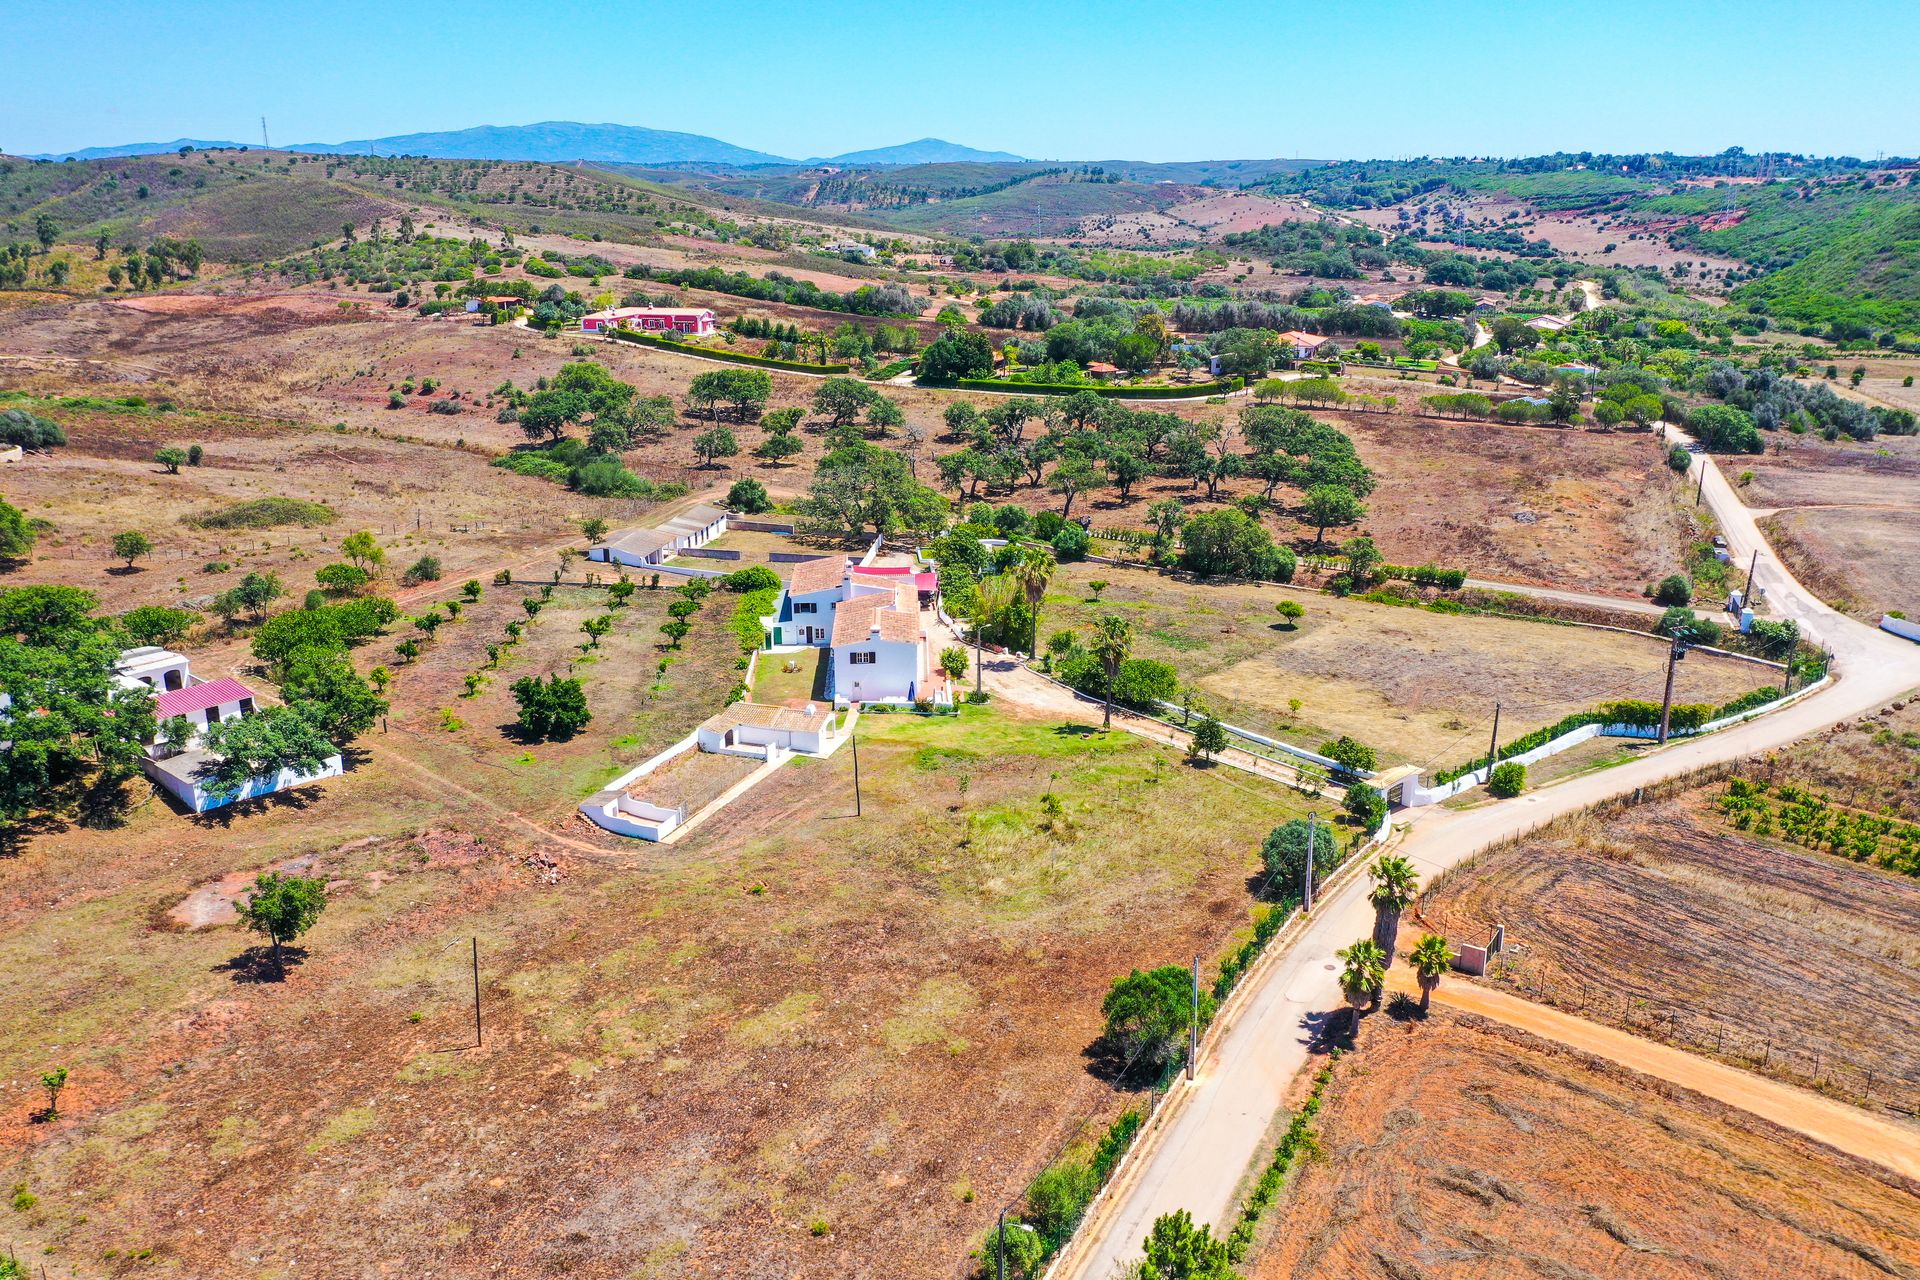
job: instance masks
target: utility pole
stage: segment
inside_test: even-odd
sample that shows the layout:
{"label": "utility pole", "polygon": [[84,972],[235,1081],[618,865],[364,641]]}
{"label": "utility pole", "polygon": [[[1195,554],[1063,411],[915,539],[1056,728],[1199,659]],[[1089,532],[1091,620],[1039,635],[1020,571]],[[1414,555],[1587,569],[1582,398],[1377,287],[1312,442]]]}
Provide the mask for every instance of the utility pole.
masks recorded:
{"label": "utility pole", "polygon": [[474,1004],[475,1048],[482,1047],[481,997],[478,964],[477,935],[471,939],[472,973]]}
{"label": "utility pole", "polygon": [[1744,608],[1752,608],[1752,593],[1755,575],[1757,568],[1758,549],[1756,548],[1752,554],[1749,571],[1742,594],[1742,602]]}
{"label": "utility pole", "polygon": [[1200,956],[1195,954],[1192,964],[1192,978],[1189,1055],[1187,1067],[1187,1078],[1190,1084],[1193,1080],[1197,1068],[1198,1022],[1200,995]]}
{"label": "utility pole", "polygon": [[1686,646],[1677,636],[1671,643],[1666,675],[1665,688],[1658,739],[1659,744],[1665,744],[1668,740],[1676,663],[1682,659]]}
{"label": "utility pole", "polygon": [[1006,1212],[1003,1206],[999,1213],[999,1221],[997,1235],[998,1280],[1006,1280],[1005,1240],[1006,1220]]}
{"label": "utility pole", "polygon": [[976,617],[970,623],[975,643],[975,651],[976,695],[980,695],[983,691],[983,666],[982,629],[979,621]]}
{"label": "utility pole", "polygon": [[861,781],[858,754],[857,730],[852,737],[852,742],[854,782],[856,795],[856,818],[862,815]]}
{"label": "utility pole", "polygon": [[1498,732],[1501,710],[1501,704],[1497,702],[1495,711],[1488,755],[1488,761],[1489,781],[1491,777],[1491,771],[1497,759]]}
{"label": "utility pole", "polygon": [[1313,903],[1315,848],[1315,830],[1317,813],[1311,811],[1308,818],[1308,832],[1307,851],[1302,890],[1302,916],[1310,914]]}
{"label": "utility pole", "polygon": [[1790,644],[1789,651],[1785,661],[1785,674],[1783,684],[1783,694],[1791,691],[1792,663],[1797,652],[1798,636],[1796,635]]}
{"label": "utility pole", "polygon": [[1703,496],[1704,480],[1707,469],[1707,459],[1705,453],[1696,457],[1699,474],[1696,492],[1696,506],[1700,504]]}

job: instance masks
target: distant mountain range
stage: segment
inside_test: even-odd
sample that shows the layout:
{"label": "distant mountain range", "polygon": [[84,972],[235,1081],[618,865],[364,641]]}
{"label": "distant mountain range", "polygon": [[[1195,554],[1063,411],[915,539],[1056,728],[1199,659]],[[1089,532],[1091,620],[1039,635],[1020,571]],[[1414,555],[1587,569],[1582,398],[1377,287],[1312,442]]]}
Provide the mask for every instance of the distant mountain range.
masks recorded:
{"label": "distant mountain range", "polygon": [[888,147],[851,152],[827,158],[817,158],[809,163],[857,167],[881,165],[909,165],[943,163],[1021,163],[1024,157],[1001,151],[985,151],[933,138],[925,138],[914,142]]}
{"label": "distant mountain range", "polygon": [[[334,143],[303,143],[275,149],[326,154],[424,155],[437,158],[513,160],[564,163],[577,161],[647,165],[712,164],[739,167],[808,164],[861,166],[964,162],[1018,162],[1022,158],[1005,152],[984,151],[930,138],[895,146],[802,161],[744,148],[707,136],[626,125],[552,121],[520,126],[482,126],[457,131],[416,133]],[[96,147],[29,156],[33,159],[84,160],[163,153],[190,146],[198,150],[235,148],[251,144],[195,139],[177,139],[173,141]]]}

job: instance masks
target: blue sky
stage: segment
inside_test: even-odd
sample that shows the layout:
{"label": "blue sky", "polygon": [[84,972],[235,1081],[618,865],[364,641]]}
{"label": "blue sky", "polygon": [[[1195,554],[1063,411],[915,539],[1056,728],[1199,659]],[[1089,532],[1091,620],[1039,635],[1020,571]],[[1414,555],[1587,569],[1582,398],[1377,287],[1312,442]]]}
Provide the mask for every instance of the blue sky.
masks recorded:
{"label": "blue sky", "polygon": [[1730,145],[1820,153],[1920,153],[1920,80],[1907,65],[1920,42],[1917,0],[1586,0],[1554,4],[1501,0],[1148,4],[661,3],[651,0],[567,4],[344,0],[316,5],[100,0],[85,6],[16,0],[6,20],[7,107],[0,114],[0,148],[15,154],[186,136],[257,143],[263,113],[278,144],[558,119],[624,123],[707,134],[750,148],[803,158],[933,136],[1037,158],[1158,160],[1245,157],[1377,158],[1429,154],[1529,154],[1559,149],[1717,151]]}

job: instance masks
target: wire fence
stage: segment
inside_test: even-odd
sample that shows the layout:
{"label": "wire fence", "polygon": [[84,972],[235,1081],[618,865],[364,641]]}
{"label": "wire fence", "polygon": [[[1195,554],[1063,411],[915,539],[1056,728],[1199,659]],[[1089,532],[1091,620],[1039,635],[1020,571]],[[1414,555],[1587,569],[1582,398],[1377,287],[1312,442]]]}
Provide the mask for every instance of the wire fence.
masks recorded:
{"label": "wire fence", "polygon": [[1535,970],[1524,957],[1507,953],[1489,969],[1488,979],[1526,998],[1651,1039],[1753,1069],[1770,1076],[1862,1105],[1882,1108],[1910,1116],[1920,1115],[1920,1081],[1851,1061],[1829,1043],[1808,1043],[1790,1031],[1757,1018],[1689,1002],[1665,1001],[1616,991],[1592,982],[1556,979]]}
{"label": "wire fence", "polygon": [[[1920,1115],[1920,1079],[1858,1064],[1832,1044],[1808,1042],[1804,1034],[1784,1029],[1752,1012],[1717,1009],[1695,1001],[1665,1000],[1624,992],[1592,980],[1557,978],[1528,963],[1525,945],[1513,944],[1489,969],[1487,979],[1523,997],[1690,1051],[1702,1052],[1782,1080],[1860,1104],[1912,1116]],[[1433,901],[1455,878],[1470,876],[1482,856],[1690,792],[1773,763],[1770,757],[1748,757],[1703,766],[1647,785],[1576,812],[1555,817],[1486,847],[1448,869],[1428,885],[1422,900]],[[1905,1028],[1889,1027],[1891,1038],[1912,1034]]]}

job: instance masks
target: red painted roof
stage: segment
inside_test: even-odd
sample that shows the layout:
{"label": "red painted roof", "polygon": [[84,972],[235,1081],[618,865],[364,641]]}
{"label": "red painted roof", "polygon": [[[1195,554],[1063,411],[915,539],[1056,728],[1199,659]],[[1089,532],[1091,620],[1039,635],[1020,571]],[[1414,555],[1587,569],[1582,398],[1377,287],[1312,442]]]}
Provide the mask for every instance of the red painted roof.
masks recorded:
{"label": "red painted roof", "polygon": [[918,570],[902,565],[891,566],[864,566],[852,571],[857,575],[889,576],[902,575],[910,575],[913,579],[916,590],[926,592],[936,590],[938,586],[938,577],[936,572],[928,570]]}
{"label": "red painted roof", "polygon": [[247,686],[231,678],[221,678],[209,682],[159,694],[155,701],[155,714],[159,719],[203,710],[253,697],[253,693]]}

